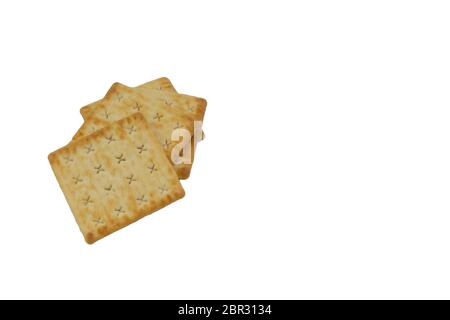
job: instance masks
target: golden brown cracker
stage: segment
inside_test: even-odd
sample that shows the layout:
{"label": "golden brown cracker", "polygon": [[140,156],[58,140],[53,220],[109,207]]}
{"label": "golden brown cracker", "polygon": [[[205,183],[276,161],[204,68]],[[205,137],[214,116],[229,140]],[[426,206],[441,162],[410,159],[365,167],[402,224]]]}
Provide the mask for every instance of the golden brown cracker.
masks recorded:
{"label": "golden brown cracker", "polygon": [[173,168],[164,153],[159,143],[154,136],[150,127],[142,114],[137,113],[116,122],[109,122],[107,126],[77,140],[73,141],[68,145],[52,153],[48,157],[55,175],[77,222],[87,242],[92,243],[165,206],[183,197],[184,191]]}

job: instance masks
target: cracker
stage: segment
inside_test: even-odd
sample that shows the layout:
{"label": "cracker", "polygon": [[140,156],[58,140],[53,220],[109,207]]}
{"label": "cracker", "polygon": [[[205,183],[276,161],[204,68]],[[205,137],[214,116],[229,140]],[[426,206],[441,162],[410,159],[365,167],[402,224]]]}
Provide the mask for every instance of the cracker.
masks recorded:
{"label": "cracker", "polygon": [[90,117],[101,102],[108,98],[114,97],[116,102],[120,102],[124,96],[140,96],[147,100],[147,102],[155,104],[166,109],[171,109],[179,112],[179,115],[188,117],[198,121],[203,121],[207,103],[205,99],[201,98],[169,91],[165,90],[157,90],[151,87],[152,82],[150,82],[134,88],[128,87],[120,83],[116,82],[111,87],[103,99],[84,107],[79,110],[85,120]]}
{"label": "cracker", "polygon": [[153,135],[150,127],[141,113],[137,113],[116,122],[111,122],[105,127],[87,136],[83,137],[52,153],[48,157],[55,175],[85,239],[90,244],[167,205],[183,197],[184,191],[173,168],[167,159],[159,143]]}
{"label": "cracker", "polygon": [[141,112],[154,129],[155,134],[161,145],[165,151],[168,158],[172,160],[172,150],[177,147],[178,142],[172,140],[172,134],[175,129],[182,128],[188,130],[192,139],[182,142],[182,144],[191,143],[191,159],[189,164],[179,164],[173,163],[176,171],[180,179],[186,179],[189,177],[194,157],[195,145],[194,138],[196,129],[193,122],[203,120],[206,107],[206,100],[200,98],[161,91],[142,88],[130,88],[121,84],[115,83],[102,101],[97,103],[88,110],[83,111],[86,121],[73,138],[77,138],[93,131],[103,126],[105,122],[116,121],[137,111]]}
{"label": "cracker", "polygon": [[[178,93],[174,87],[169,79],[165,77],[163,77],[151,81],[144,84],[139,87],[141,87],[151,89],[166,91],[174,93]],[[80,109],[87,109],[87,110],[93,106],[97,103],[101,101],[102,100],[97,101],[89,104],[82,108]]]}

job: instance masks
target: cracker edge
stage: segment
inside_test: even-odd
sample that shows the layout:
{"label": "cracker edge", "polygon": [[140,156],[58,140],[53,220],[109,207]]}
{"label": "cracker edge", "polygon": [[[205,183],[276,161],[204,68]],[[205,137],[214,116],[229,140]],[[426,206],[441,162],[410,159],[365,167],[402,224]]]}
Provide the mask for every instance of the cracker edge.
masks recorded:
{"label": "cracker edge", "polygon": [[82,133],[85,128],[88,124],[88,121],[93,121],[99,123],[101,123],[102,128],[99,129],[95,131],[97,131],[103,128],[108,126],[112,123],[119,121],[119,120],[111,122],[110,120],[108,123],[108,121],[101,119],[93,117],[91,117],[83,122],[83,123],[72,138],[72,140],[77,140],[88,135],[83,135]]}

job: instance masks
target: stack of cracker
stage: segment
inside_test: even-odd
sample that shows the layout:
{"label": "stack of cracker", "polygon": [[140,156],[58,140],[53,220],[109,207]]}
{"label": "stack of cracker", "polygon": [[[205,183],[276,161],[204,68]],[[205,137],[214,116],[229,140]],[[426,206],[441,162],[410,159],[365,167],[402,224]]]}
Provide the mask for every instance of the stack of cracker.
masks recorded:
{"label": "stack of cracker", "polygon": [[160,78],[134,88],[118,83],[114,83],[103,99],[83,107],[80,111],[84,119],[84,123],[68,145],[49,154],[48,158],[54,173],[84,237],[86,242],[90,244],[167,205],[183,197],[185,193],[179,180],[189,178],[195,151],[196,142],[203,138],[201,126],[206,108],[206,99],[177,93],[169,79]]}

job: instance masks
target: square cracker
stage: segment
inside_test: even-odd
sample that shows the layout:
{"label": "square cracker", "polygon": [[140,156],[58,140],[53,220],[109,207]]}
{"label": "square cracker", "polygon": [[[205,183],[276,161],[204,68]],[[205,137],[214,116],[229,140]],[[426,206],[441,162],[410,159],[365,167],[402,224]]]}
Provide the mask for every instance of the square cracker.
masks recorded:
{"label": "square cracker", "polygon": [[98,102],[85,113],[86,118],[85,122],[75,135],[75,139],[95,131],[104,126],[107,122],[116,121],[137,111],[141,112],[154,129],[154,133],[165,151],[168,158],[172,160],[172,150],[177,147],[178,141],[172,141],[172,134],[174,130],[180,128],[185,129],[189,132],[192,139],[179,142],[183,145],[190,142],[191,148],[191,159],[190,163],[182,163],[172,162],[177,173],[180,179],[187,179],[190,174],[194,157],[195,147],[195,142],[194,137],[199,135],[194,123],[203,119],[206,107],[206,100],[195,97],[142,88],[130,88],[121,84],[115,83],[102,101]]}
{"label": "square cracker", "polygon": [[[150,89],[166,91],[174,93],[178,93],[169,79],[165,77],[163,77],[148,82],[141,85],[139,87]],[[102,99],[95,102],[89,104],[81,108],[81,110],[88,110],[96,104],[102,101]]]}
{"label": "square cracker", "polygon": [[108,125],[92,134],[79,139],[52,153],[48,157],[55,175],[85,239],[90,244],[167,205],[183,197],[184,191],[172,167],[142,114],[137,113],[119,121],[108,123]]}

